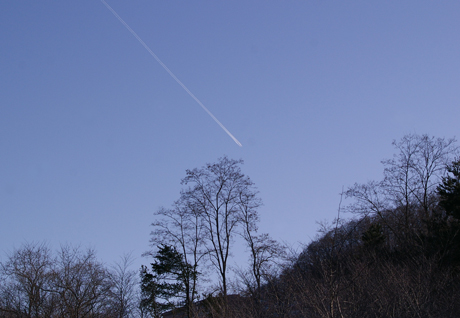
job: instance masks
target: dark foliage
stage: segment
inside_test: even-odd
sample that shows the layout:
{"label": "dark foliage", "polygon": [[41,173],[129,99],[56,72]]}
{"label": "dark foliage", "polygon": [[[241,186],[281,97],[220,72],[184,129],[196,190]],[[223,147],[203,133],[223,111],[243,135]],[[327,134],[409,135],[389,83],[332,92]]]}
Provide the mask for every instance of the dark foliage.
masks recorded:
{"label": "dark foliage", "polygon": [[437,189],[439,194],[441,198],[439,203],[442,208],[448,213],[446,214],[453,216],[455,219],[460,220],[460,160],[454,162],[449,166],[447,168],[449,175],[446,177],[444,177],[442,182]]}
{"label": "dark foliage", "polygon": [[194,279],[198,274],[191,265],[185,262],[182,255],[173,246],[165,245],[158,246],[158,251],[155,257],[155,262],[151,264],[151,273],[144,265],[141,269],[141,294],[142,292],[141,306],[155,317],[166,311],[183,306],[188,307],[192,304],[187,304],[187,287],[190,281]]}

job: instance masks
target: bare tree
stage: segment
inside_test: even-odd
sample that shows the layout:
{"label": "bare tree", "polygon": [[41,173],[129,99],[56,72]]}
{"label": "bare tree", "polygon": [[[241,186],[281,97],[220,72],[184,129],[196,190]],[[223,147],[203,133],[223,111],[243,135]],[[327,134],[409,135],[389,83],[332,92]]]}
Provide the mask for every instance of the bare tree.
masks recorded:
{"label": "bare tree", "polygon": [[230,159],[226,157],[218,158],[218,163],[207,164],[201,169],[186,170],[186,176],[181,183],[190,187],[182,193],[182,199],[195,209],[202,220],[205,228],[204,237],[207,242],[207,252],[220,277],[224,299],[227,295],[227,283],[228,261],[233,241],[242,222],[241,212],[250,208],[252,217],[251,223],[258,219],[256,209],[258,205],[257,192],[252,181],[242,173],[240,166],[244,161]]}
{"label": "bare tree", "polygon": [[240,167],[243,161],[230,159],[225,156],[221,158],[215,163],[210,163],[198,169],[186,170],[186,177],[182,179],[181,183],[184,187],[180,194],[180,198],[169,209],[161,208],[155,213],[156,220],[151,225],[155,228],[151,233],[151,242],[153,250],[145,254],[155,257],[160,247],[166,245],[172,246],[183,255],[185,264],[190,265],[191,272],[196,274],[190,276],[190,282],[185,284],[187,298],[185,304],[189,307],[187,313],[190,318],[195,308],[193,303],[196,299],[198,282],[196,277],[204,277],[203,272],[212,266],[216,271],[219,278],[218,289],[221,295],[219,298],[222,303],[222,316],[228,315],[227,304],[229,259],[233,244],[238,235],[245,238],[253,257],[251,262],[252,266],[251,274],[256,276],[257,286],[261,285],[261,279],[272,257],[268,255],[275,245],[268,246],[274,242],[266,235],[257,236],[258,210],[261,202],[253,182],[243,174]]}
{"label": "bare tree", "polygon": [[415,204],[420,204],[426,217],[429,211],[432,207],[433,201],[430,202],[430,194],[432,194],[446,172],[446,167],[450,163],[457,152],[458,148],[455,144],[455,138],[448,139],[431,137],[427,135],[417,135],[412,134],[404,136],[400,141],[393,141],[393,145],[398,151],[394,158],[382,161],[385,167],[384,172],[385,177],[382,185],[388,197],[393,201],[395,206],[402,206],[408,211]]}
{"label": "bare tree", "polygon": [[20,248],[14,251],[8,256],[8,260],[0,267],[2,274],[3,285],[0,288],[0,312],[8,312],[13,313],[19,317],[23,316],[30,317],[50,317],[52,310],[52,296],[49,291],[51,283],[51,274],[54,263],[50,250],[44,243],[26,243]]}
{"label": "bare tree", "polygon": [[390,159],[382,161],[384,168],[384,179],[380,181],[371,181],[366,184],[356,184],[348,189],[345,193],[347,197],[356,200],[345,209],[355,214],[370,215],[376,215],[391,232],[395,239],[401,244],[408,239],[407,233],[413,233],[412,229],[422,226],[421,220],[427,220],[435,207],[436,199],[435,189],[446,172],[446,168],[458,151],[454,138],[449,139],[429,137],[428,135],[417,135],[411,134],[405,136],[399,141],[393,141],[394,146],[398,152]]}
{"label": "bare tree", "polygon": [[[286,259],[286,247],[270,237],[269,234],[265,233],[258,235],[251,233],[246,239],[250,254],[250,271],[253,282],[251,284],[254,289],[254,293],[260,291],[263,283],[272,276],[276,274],[275,268],[281,268],[283,263]],[[247,286],[249,287],[250,280],[246,278]]]}
{"label": "bare tree", "polygon": [[264,306],[262,302],[262,294],[263,286],[279,274],[279,269],[282,268],[287,259],[286,247],[282,245],[265,233],[258,235],[256,233],[250,232],[245,238],[249,254],[249,268],[239,268],[235,270],[238,280],[236,283],[236,288],[240,294],[245,296],[244,308],[240,308],[240,312],[238,316],[243,317],[265,317]]}
{"label": "bare tree", "polygon": [[110,311],[111,284],[109,274],[106,268],[101,263],[97,261],[94,250],[88,248],[84,253],[78,248],[62,245],[57,261],[53,285],[54,292],[59,296],[59,302],[58,307],[60,316],[64,317],[75,318],[91,317],[97,315]]}
{"label": "bare tree", "polygon": [[[250,252],[250,271],[255,282],[255,290],[259,292],[262,282],[262,277],[267,274],[271,265],[282,258],[284,254],[284,247],[280,245],[277,241],[273,239],[266,233],[259,235],[257,233],[258,229],[257,225],[259,221],[258,208],[262,205],[262,201],[257,196],[257,192],[253,191],[240,193],[239,200],[240,217],[242,226],[241,235],[244,239]],[[247,284],[250,282],[245,279]],[[242,275],[242,278],[246,275]]]}
{"label": "bare tree", "polygon": [[119,262],[115,263],[110,273],[110,277],[112,288],[111,299],[112,297],[111,306],[112,310],[116,317],[123,318],[134,317],[138,299],[137,298],[137,293],[136,289],[138,284],[137,275],[138,275],[137,271],[129,269],[133,262],[131,254],[126,254],[121,257]]}

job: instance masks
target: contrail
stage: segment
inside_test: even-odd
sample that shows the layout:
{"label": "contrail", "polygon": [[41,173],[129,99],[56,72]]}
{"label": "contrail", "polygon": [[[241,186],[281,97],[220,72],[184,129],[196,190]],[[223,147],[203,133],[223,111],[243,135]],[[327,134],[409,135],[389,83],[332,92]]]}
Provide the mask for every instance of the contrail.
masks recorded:
{"label": "contrail", "polygon": [[226,128],[203,104],[175,75],[172,72],[158,57],[147,45],[137,34],[115,11],[112,7],[108,5],[106,1],[102,0],[101,1],[126,28],[154,58],[168,73],[195,101],[199,104],[218,125],[229,135],[238,146],[242,147],[242,145]]}

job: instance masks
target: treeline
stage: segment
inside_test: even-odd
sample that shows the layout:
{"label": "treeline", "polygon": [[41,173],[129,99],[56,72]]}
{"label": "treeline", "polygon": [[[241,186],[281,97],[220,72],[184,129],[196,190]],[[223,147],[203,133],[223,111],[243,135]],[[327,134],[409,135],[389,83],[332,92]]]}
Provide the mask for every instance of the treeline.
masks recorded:
{"label": "treeline", "polygon": [[0,263],[0,318],[41,317],[45,318],[62,317],[76,318],[85,317],[141,317],[138,306],[137,280],[138,272],[130,269],[131,259],[128,255],[121,258],[120,262],[109,268],[97,260],[94,250],[90,249],[83,250],[79,248],[70,246],[62,246],[59,251],[54,252],[44,243],[27,243],[10,253],[4,263]]}
{"label": "treeline", "polygon": [[[343,192],[337,218],[328,224],[321,224],[318,237],[303,248],[300,253],[294,253],[265,233],[258,233],[259,209],[262,204],[254,184],[241,170],[242,161],[223,157],[216,162],[187,172],[179,198],[170,208],[160,208],[155,214],[151,236],[152,251],[145,253],[153,262],[137,271],[129,270],[130,258],[125,256],[115,267],[107,268],[95,259],[94,251],[63,247],[55,255],[43,244],[27,244],[9,255],[7,261],[1,264],[0,297],[0,317],[175,317],[179,318],[224,317],[258,318],[291,317],[460,317],[460,159],[454,139],[435,138],[425,135],[408,135],[393,143],[396,153],[393,158],[383,161],[383,180],[353,185]],[[229,270],[230,257],[238,241],[245,244],[249,261],[235,270]],[[209,277],[218,277],[217,282],[211,282]]]}

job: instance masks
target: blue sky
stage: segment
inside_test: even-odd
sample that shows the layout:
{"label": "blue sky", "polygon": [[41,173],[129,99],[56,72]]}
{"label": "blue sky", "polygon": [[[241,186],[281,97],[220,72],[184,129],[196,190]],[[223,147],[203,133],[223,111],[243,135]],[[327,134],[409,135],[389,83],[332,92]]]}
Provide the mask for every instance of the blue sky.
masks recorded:
{"label": "blue sky", "polygon": [[307,242],[316,235],[317,221],[331,220],[336,216],[342,187],[382,177],[380,160],[393,156],[391,141],[409,133],[427,134],[439,137],[459,137],[460,99],[460,1],[184,1],[106,0],[167,66],[244,146],[240,148],[168,74],[100,1],[32,1],[2,0],[0,6],[0,255],[27,241],[45,241],[54,247],[67,243],[93,246],[102,260],[110,264],[128,251],[137,257],[147,249],[153,212],[161,206],[168,206],[178,198],[185,169],[199,167],[224,155],[246,161],[243,170],[256,183],[263,201],[260,230],[288,243]]}

